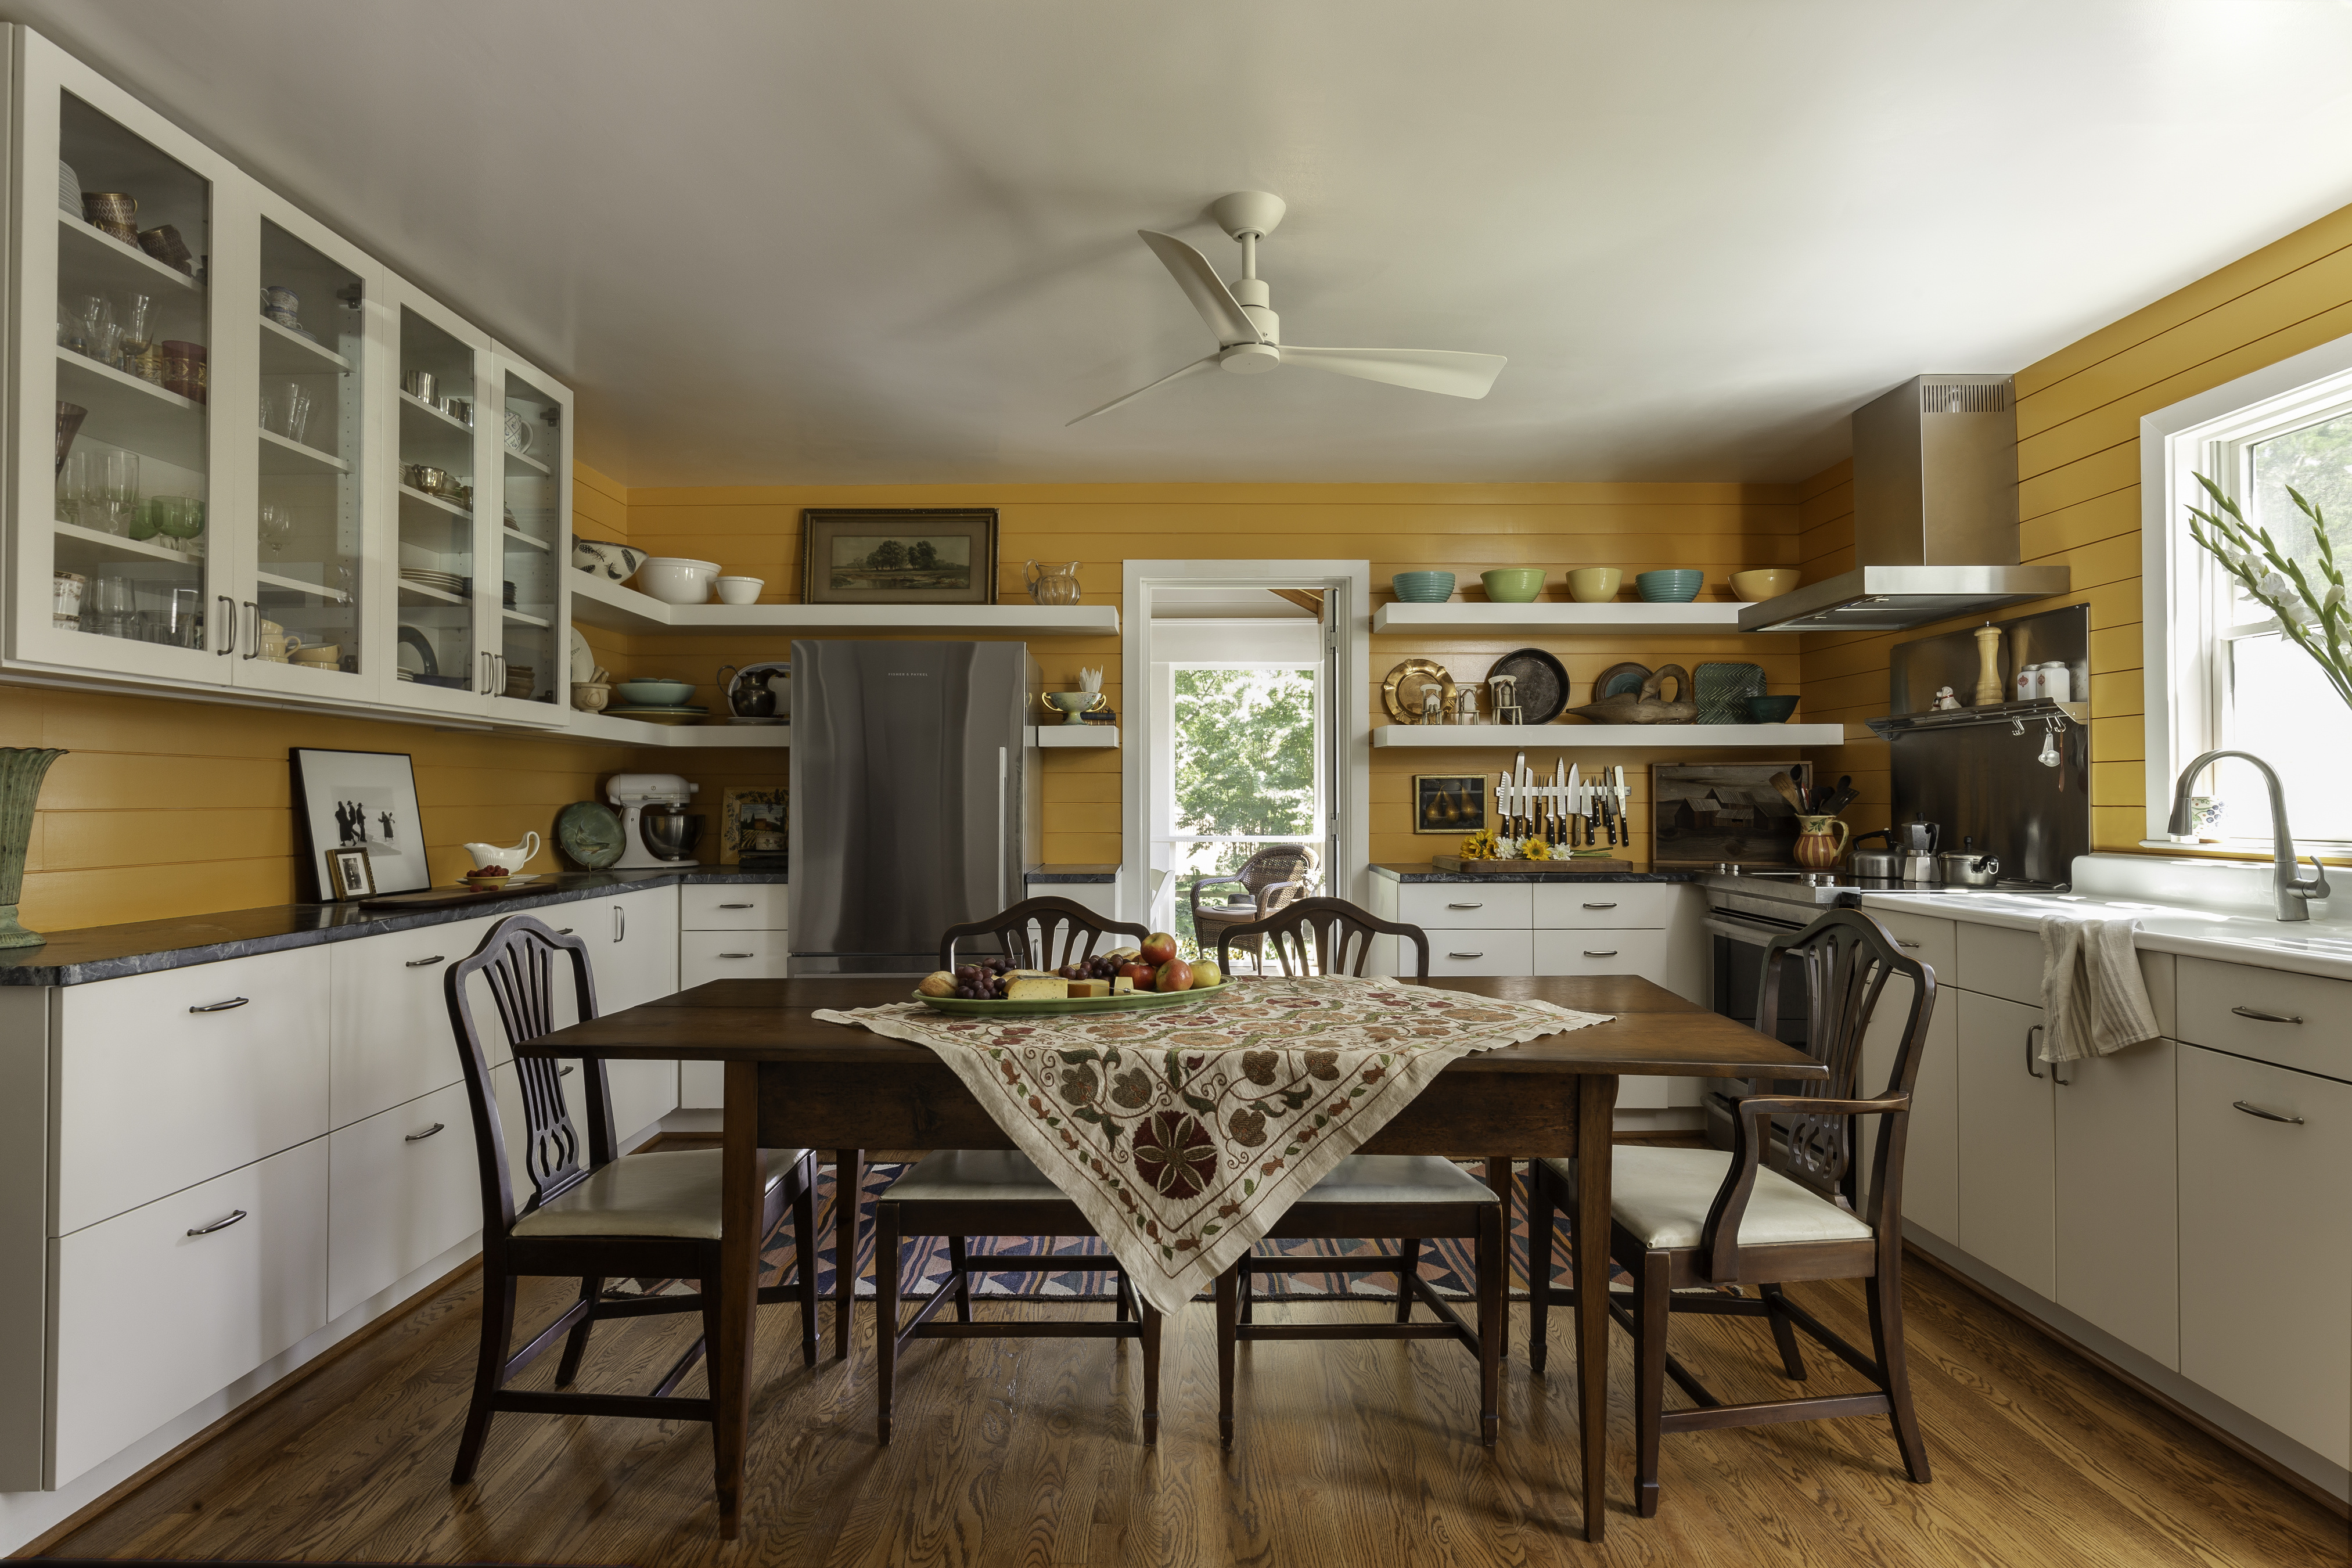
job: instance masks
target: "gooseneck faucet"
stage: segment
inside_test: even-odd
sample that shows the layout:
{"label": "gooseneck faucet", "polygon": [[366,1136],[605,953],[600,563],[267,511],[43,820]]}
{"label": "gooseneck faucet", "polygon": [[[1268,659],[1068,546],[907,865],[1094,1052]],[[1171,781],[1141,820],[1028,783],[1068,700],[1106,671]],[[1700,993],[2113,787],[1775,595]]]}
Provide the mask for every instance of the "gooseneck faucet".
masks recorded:
{"label": "gooseneck faucet", "polygon": [[2235,750],[2215,750],[2201,754],[2189,763],[2178,778],[2168,830],[2177,837],[2189,833],[2189,790],[2194,780],[2210,764],[2228,756],[2242,759],[2259,770],[2266,783],[2273,832],[2273,894],[2279,921],[2308,921],[2307,900],[2329,899],[2330,887],[2318,858],[2312,856],[2313,876],[2307,881],[2299,876],[2294,847],[2288,824],[2280,779],[2269,764],[2252,753]]}

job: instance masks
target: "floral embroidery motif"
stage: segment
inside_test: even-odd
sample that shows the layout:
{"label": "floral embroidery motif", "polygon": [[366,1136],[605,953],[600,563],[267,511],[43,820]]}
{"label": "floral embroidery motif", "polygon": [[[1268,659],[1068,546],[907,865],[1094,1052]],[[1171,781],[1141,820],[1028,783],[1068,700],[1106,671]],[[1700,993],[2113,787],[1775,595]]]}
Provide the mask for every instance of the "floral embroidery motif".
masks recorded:
{"label": "floral embroidery motif", "polygon": [[1115,1105],[1129,1110],[1138,1110],[1147,1105],[1151,1099],[1153,1084],[1150,1076],[1139,1068],[1116,1075],[1111,1081],[1110,1099]]}
{"label": "floral embroidery motif", "polygon": [[1196,1117],[1162,1111],[1147,1119],[1136,1136],[1134,1155],[1137,1173],[1164,1196],[1185,1198],[1201,1192],[1213,1176],[1217,1160],[1208,1131]]}
{"label": "floral embroidery motif", "polygon": [[1304,1052],[1304,1060],[1308,1074],[1315,1079],[1326,1080],[1336,1080],[1339,1075],[1337,1065],[1339,1053],[1335,1049],[1311,1049]]}
{"label": "floral embroidery motif", "polygon": [[1227,1131],[1229,1137],[1244,1147],[1255,1148],[1264,1143],[1265,1117],[1264,1111],[1241,1107],[1234,1110],[1228,1119]]}
{"label": "floral embroidery motif", "polygon": [[1252,1083],[1262,1086],[1269,1086],[1275,1083],[1279,1057],[1276,1052],[1270,1050],[1244,1050],[1241,1059],[1243,1072]]}
{"label": "floral embroidery motif", "polygon": [[1095,1098],[1100,1083],[1097,1075],[1091,1068],[1074,1067],[1064,1069],[1060,1075],[1059,1092],[1062,1099],[1072,1106],[1088,1105]]}

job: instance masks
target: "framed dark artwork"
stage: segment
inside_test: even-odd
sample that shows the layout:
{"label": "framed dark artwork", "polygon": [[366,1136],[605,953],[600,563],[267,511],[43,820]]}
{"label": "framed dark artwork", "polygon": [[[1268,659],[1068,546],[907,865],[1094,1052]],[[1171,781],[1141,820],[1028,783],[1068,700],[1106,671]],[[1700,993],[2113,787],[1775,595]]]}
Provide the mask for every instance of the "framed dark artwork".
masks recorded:
{"label": "framed dark artwork", "polygon": [[1786,774],[1801,798],[1813,784],[1810,763],[1796,761],[1731,763],[1653,764],[1652,793],[1654,812],[1653,865],[1661,867],[1707,866],[1731,861],[1748,868],[1796,868],[1793,849],[1799,832],[1798,813],[1772,783],[1775,774]]}
{"label": "framed dark artwork", "polygon": [[332,851],[358,851],[363,858],[372,894],[423,889],[430,885],[411,757],[404,753],[295,749],[290,752],[296,810],[319,898],[328,902],[353,895],[341,894],[328,858]]}
{"label": "framed dark artwork", "polygon": [[803,513],[803,602],[812,605],[982,605],[995,603],[998,514],[992,507],[970,509],[805,509]]}
{"label": "framed dark artwork", "polygon": [[325,858],[329,881],[334,901],[342,901],[372,897],[378,891],[374,884],[368,855],[363,848],[334,848],[327,851]]}
{"label": "framed dark artwork", "polygon": [[1483,774],[1465,775],[1412,775],[1414,833],[1459,836],[1483,831],[1487,825],[1487,777]]}

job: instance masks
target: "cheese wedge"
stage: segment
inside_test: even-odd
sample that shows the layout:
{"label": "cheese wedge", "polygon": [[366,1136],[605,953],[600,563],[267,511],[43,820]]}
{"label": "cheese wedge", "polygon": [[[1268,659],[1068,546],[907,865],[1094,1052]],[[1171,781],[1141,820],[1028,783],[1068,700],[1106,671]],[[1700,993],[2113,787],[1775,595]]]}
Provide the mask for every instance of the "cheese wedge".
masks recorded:
{"label": "cheese wedge", "polygon": [[1045,975],[1022,975],[1010,979],[1005,999],[1016,1002],[1067,999],[1071,992],[1072,982],[1058,976]]}
{"label": "cheese wedge", "polygon": [[1112,994],[1131,994],[1134,990],[1134,981],[1130,978],[1122,976],[1114,978],[1108,982]]}
{"label": "cheese wedge", "polygon": [[1069,996],[1074,998],[1087,997],[1104,997],[1111,994],[1111,982],[1103,978],[1067,981]]}

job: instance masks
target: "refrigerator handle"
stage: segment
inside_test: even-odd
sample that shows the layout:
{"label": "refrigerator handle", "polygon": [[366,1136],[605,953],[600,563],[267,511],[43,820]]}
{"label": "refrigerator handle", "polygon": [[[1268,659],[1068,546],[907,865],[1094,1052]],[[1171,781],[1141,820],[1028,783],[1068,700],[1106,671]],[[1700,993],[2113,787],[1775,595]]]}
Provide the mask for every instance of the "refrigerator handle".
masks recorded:
{"label": "refrigerator handle", "polygon": [[1001,745],[998,749],[997,810],[998,841],[996,860],[997,873],[997,906],[1000,910],[1007,908],[1005,867],[1008,850],[1007,807],[1009,749]]}

